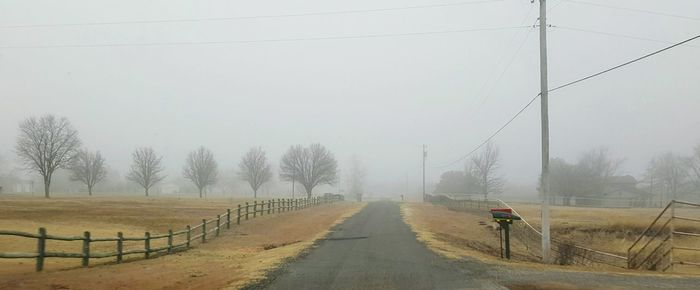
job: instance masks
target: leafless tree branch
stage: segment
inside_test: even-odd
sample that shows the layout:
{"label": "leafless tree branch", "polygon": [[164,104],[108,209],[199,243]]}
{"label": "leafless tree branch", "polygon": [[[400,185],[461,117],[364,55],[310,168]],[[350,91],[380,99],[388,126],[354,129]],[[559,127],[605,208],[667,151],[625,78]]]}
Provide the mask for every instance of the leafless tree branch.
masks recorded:
{"label": "leafless tree branch", "polygon": [[81,143],[78,137],[78,132],[72,126],[66,117],[59,119],[52,115],[45,115],[38,119],[33,117],[25,120],[19,126],[20,133],[16,145],[16,151],[20,159],[28,170],[38,172],[43,178],[46,199],[50,197],[50,187],[52,175],[56,169],[66,167],[74,156]]}

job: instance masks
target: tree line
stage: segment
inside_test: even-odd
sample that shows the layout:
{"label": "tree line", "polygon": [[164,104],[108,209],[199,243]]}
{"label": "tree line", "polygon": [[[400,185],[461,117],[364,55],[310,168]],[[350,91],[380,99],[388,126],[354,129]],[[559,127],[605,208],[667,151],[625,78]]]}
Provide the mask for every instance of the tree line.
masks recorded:
{"label": "tree line", "polygon": [[[67,169],[71,172],[71,180],[83,183],[91,196],[95,186],[107,176],[106,161],[99,151],[91,151],[83,147],[77,131],[67,118],[48,114],[38,118],[31,117],[19,123],[19,135],[16,142],[15,151],[26,170],[40,174],[43,180],[45,197],[49,199],[51,180],[54,173],[58,168]],[[333,154],[321,144],[311,144],[310,146],[294,145],[287,150],[281,159],[279,175],[282,180],[301,183],[310,198],[314,188],[319,185],[334,185],[338,178],[337,162]],[[131,153],[132,163],[127,174],[126,179],[142,187],[147,197],[151,188],[166,178],[161,158],[152,147],[138,147]],[[198,188],[200,199],[207,187],[216,184],[219,172],[217,163],[211,150],[201,146],[187,154],[181,176],[193,183]],[[238,177],[249,184],[256,199],[259,188],[273,177],[272,167],[262,147],[252,147],[242,158],[239,164]]]}
{"label": "tree line", "polygon": [[490,194],[498,194],[502,192],[506,181],[497,171],[500,166],[500,151],[498,147],[489,141],[481,151],[472,156],[465,164],[465,169],[462,171],[448,171],[443,173],[439,182],[435,188],[435,193],[482,194],[486,200]]}
{"label": "tree line", "polygon": [[[700,144],[694,147],[690,155],[685,156],[669,152],[663,153],[653,157],[649,162],[641,182],[629,176],[619,176],[619,168],[624,163],[624,159],[614,157],[606,147],[600,147],[591,149],[582,153],[574,164],[562,158],[551,158],[550,163],[550,198],[561,197],[564,205],[570,205],[573,198],[582,198],[587,199],[604,197],[608,188],[615,182],[621,182],[628,183],[634,189],[647,195],[639,198],[650,198],[655,194],[659,195],[666,201],[687,195],[700,192]],[[489,142],[483,149],[468,160],[463,171],[456,170],[444,172],[435,189],[436,193],[480,194],[487,198],[489,194],[500,193],[504,184],[504,179],[496,173],[499,166],[499,152],[497,147]],[[641,188],[636,187],[639,182],[648,185]],[[538,191],[542,188],[539,184]]]}

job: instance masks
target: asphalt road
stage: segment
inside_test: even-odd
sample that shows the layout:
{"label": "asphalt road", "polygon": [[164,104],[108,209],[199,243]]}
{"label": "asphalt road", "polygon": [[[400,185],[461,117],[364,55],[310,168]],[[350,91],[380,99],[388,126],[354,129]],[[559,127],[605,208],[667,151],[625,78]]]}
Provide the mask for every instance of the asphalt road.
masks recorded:
{"label": "asphalt road", "polygon": [[332,233],[307,254],[271,273],[266,281],[247,287],[254,289],[509,289],[698,289],[700,278],[671,276],[666,277],[552,270],[548,271],[532,270],[492,265],[468,258],[457,260],[447,259],[436,254],[417,241],[415,236],[402,219],[398,204],[386,201],[369,203],[364,209],[333,229]]}
{"label": "asphalt road", "polygon": [[418,242],[410,229],[402,220],[398,204],[390,202],[372,202],[359,212],[334,229],[330,235],[306,256],[282,269],[270,284],[265,286],[269,289],[460,289],[465,288],[484,289],[501,287],[488,281],[479,279],[478,273],[472,272],[466,273],[452,262],[437,255]]}

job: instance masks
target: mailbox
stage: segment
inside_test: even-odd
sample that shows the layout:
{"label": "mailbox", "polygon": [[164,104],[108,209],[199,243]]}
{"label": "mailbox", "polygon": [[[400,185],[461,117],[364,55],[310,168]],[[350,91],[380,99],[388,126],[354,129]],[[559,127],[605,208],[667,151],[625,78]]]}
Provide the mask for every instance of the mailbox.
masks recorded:
{"label": "mailbox", "polygon": [[490,211],[494,220],[500,224],[502,222],[506,222],[510,224],[512,224],[513,219],[514,220],[520,220],[522,219],[518,216],[513,214],[511,208],[492,208]]}
{"label": "mailbox", "polygon": [[521,220],[521,218],[513,213],[511,208],[491,208],[490,212],[495,222],[499,223],[499,235],[501,238],[501,257],[503,257],[503,246],[502,231],[505,231],[505,255],[507,259],[510,259],[510,247],[509,228],[510,224],[512,224],[514,220]]}

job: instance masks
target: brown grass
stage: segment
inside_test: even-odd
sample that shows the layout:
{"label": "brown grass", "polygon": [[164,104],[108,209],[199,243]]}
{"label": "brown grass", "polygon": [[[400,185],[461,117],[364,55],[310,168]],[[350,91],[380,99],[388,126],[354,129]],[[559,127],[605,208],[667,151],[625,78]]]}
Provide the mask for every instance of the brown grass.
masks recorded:
{"label": "brown grass", "polygon": [[[403,203],[401,207],[403,217],[416,234],[419,240],[440,254],[452,258],[457,258],[466,256],[476,258],[482,261],[492,262],[500,260],[500,242],[496,224],[487,215],[474,211],[459,212],[449,210],[445,207],[424,203]],[[511,245],[513,259],[523,261],[536,261],[536,257],[529,254],[522,244],[513,241]]]}
{"label": "brown grass", "polygon": [[[0,272],[0,288],[55,289],[147,289],[159,288],[168,289],[237,288],[256,279],[261,279],[269,269],[274,268],[288,258],[298,255],[302,250],[311,246],[316,239],[323,237],[332,225],[353,214],[361,208],[362,204],[350,203],[338,203],[316,207],[300,211],[264,216],[245,222],[227,231],[222,231],[221,236],[205,244],[197,246],[189,251],[148,260],[143,260],[127,263],[57,271],[51,270],[41,273],[9,271]],[[217,212],[221,209],[210,204],[212,212]],[[32,260],[26,260],[26,264],[33,265]]]}
{"label": "brown grass", "polygon": [[[661,213],[662,209],[658,208],[631,208],[627,209],[571,207],[553,206],[550,211],[552,237],[563,240],[571,240],[577,244],[590,248],[620,255],[627,256],[627,250],[657,216]],[[540,228],[540,210],[539,205],[529,204],[510,204],[536,228]],[[700,223],[677,220],[674,223],[675,230],[685,232],[700,233]],[[687,261],[700,261],[700,253],[696,252],[676,250],[673,258]],[[674,245],[679,246],[696,247],[700,242],[700,238],[692,237],[681,237],[675,236]],[[688,208],[678,208],[675,214],[686,217],[700,218],[700,210]],[[690,266],[677,266],[681,272],[700,273],[700,267]],[[668,212],[662,218],[663,222],[671,216]]]}
{"label": "brown grass", "polygon": [[[495,228],[496,224],[492,222],[488,214],[483,211],[452,211],[443,206],[420,203],[403,203],[401,209],[405,220],[416,234],[419,240],[436,252],[449,258],[459,258],[468,257],[475,258],[483,262],[542,270],[553,269],[579,271],[599,271],[623,273],[632,275],[637,274],[653,274],[653,272],[643,272],[602,265],[592,268],[575,265],[571,266],[547,265],[539,263],[539,259],[528,252],[524,246],[516,238],[511,242],[512,260],[501,259],[498,232]],[[524,289],[567,289],[561,285],[549,285],[553,287],[537,288],[521,288]],[[601,218],[599,211],[593,218],[604,222],[606,218]],[[616,237],[601,235],[610,243]],[[603,244],[607,241],[595,241],[595,244]],[[521,214],[525,212],[514,206]],[[590,243],[583,245],[587,247],[592,247]],[[572,217],[571,213],[566,216]],[[582,210],[581,215],[585,215]],[[524,287],[528,285],[518,285]]]}
{"label": "brown grass", "polygon": [[[131,197],[127,198],[101,197],[63,197],[47,199],[39,197],[35,198],[4,196],[0,198],[0,229],[37,233],[38,227],[45,227],[48,234],[66,236],[82,236],[84,231],[90,231],[92,237],[115,237],[120,230],[126,236],[144,236],[144,232],[149,231],[153,234],[167,233],[168,229],[179,230],[184,229],[187,224],[194,225],[200,223],[203,218],[210,219],[219,214],[225,213],[227,208],[234,208],[238,204],[249,200],[213,199],[204,200],[198,199],[152,198]],[[0,236],[0,252],[36,252],[36,239],[7,236]],[[81,252],[81,241],[55,241],[49,240],[46,245],[49,251],[60,251],[77,253]],[[48,259],[46,267],[51,268],[76,266],[80,263],[79,259]],[[0,261],[0,274],[15,265],[20,268],[28,268],[32,264],[17,260],[4,260]],[[92,244],[92,251],[114,251],[114,242],[102,242]],[[142,242],[125,242],[125,250],[136,248],[143,248]],[[154,242],[153,247],[163,246],[167,240],[161,239]]]}

